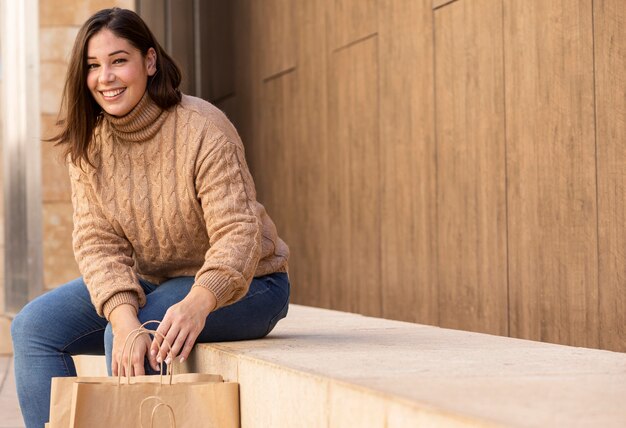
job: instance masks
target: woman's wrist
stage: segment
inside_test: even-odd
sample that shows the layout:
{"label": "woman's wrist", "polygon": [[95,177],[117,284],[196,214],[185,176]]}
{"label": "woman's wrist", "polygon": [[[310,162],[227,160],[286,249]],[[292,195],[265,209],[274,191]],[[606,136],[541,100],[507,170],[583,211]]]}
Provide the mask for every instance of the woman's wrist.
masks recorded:
{"label": "woman's wrist", "polygon": [[215,309],[217,305],[217,300],[215,294],[211,291],[203,287],[199,286],[194,286],[190,291],[187,297],[196,302],[200,303],[207,313],[207,315]]}
{"label": "woman's wrist", "polygon": [[136,313],[134,306],[129,304],[123,304],[114,308],[111,312],[109,316],[109,320],[114,331],[114,332],[120,328],[126,328],[133,327],[137,326],[139,322]]}

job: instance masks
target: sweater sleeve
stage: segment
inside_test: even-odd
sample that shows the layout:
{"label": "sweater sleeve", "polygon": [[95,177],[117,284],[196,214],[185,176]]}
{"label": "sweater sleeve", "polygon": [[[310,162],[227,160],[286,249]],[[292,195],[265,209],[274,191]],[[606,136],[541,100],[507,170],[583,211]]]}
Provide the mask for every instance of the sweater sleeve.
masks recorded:
{"label": "sweater sleeve", "polygon": [[262,228],[255,210],[256,204],[254,186],[243,155],[243,150],[236,144],[226,140],[214,149],[200,162],[195,179],[196,190],[201,204],[211,247],[206,251],[204,264],[196,275],[194,286],[201,286],[213,292],[217,300],[217,308],[234,303],[246,294],[261,256],[261,242]]}
{"label": "sweater sleeve", "polygon": [[98,314],[108,319],[111,312],[118,306],[124,304],[130,304],[137,309],[145,304],[145,295],[134,270],[133,249],[128,240],[121,234],[116,231],[104,214],[91,184],[86,175],[80,168],[70,164],[70,174],[72,190],[73,216],[74,225],[73,234],[73,244],[74,252],[80,271],[87,286],[93,303]]}

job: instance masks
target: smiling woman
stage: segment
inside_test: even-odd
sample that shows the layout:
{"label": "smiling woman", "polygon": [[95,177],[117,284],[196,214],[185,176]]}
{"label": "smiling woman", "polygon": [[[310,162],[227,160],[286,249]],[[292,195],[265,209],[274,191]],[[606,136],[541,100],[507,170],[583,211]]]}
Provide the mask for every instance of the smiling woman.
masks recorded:
{"label": "smiling woman", "polygon": [[145,92],[148,78],[156,73],[156,53],[154,48],[149,48],[145,56],[125,39],[118,37],[109,30],[103,29],[90,39],[88,44],[87,69],[88,67],[87,84],[93,97],[100,106],[109,114],[115,116],[123,116],[130,112],[139,102]]}
{"label": "smiling woman", "polygon": [[[65,147],[72,187],[74,253],[83,276],[28,303],[12,322],[17,390],[27,427],[42,427],[48,416],[51,377],[76,375],[71,355],[105,353],[109,374],[141,374],[157,370],[161,362],[187,358],[195,342],[257,339],[266,336],[287,313],[290,291],[287,269],[288,247],[278,236],[275,225],[259,202],[244,156],[243,145],[235,128],[220,110],[203,100],[180,93],[181,72],[138,15],[130,10],[105,9],[92,16],[80,30],[75,43],[66,80],[60,124],[61,132],[51,140]],[[129,333],[148,320],[161,320],[158,331],[172,347],[145,338],[131,350],[123,351],[123,341]]]}

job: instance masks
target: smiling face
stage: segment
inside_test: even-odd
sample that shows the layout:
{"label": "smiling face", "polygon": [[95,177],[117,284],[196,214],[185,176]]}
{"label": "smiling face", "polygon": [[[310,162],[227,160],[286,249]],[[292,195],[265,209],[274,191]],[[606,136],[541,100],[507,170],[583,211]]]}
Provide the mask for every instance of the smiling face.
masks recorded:
{"label": "smiling face", "polygon": [[87,47],[87,85],[95,101],[109,114],[116,116],[124,116],[136,106],[143,96],[146,90],[148,77],[154,75],[156,71],[156,51],[151,47],[145,56],[127,40],[117,36],[109,30],[104,28],[90,38]]}

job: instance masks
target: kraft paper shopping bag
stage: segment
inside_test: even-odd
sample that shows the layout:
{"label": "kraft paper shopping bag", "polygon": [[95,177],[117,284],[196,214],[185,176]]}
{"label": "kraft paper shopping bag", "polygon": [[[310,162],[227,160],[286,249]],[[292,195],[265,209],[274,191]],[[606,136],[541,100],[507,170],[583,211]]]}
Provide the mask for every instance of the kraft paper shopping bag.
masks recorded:
{"label": "kraft paper shopping bag", "polygon": [[150,383],[137,383],[125,384],[90,382],[74,382],[73,389],[72,411],[70,421],[70,428],[150,427],[152,418],[155,427],[172,427],[172,421],[167,414],[153,419],[152,415],[153,407],[145,405],[144,400],[149,397],[156,397],[171,410],[175,428],[231,428],[239,427],[239,401],[238,384],[229,382],[207,382],[170,384]]}
{"label": "kraft paper shopping bag", "polygon": [[[49,418],[50,428],[68,428],[70,423],[73,389],[74,382],[89,382],[118,383],[118,377],[57,377],[52,379],[51,393],[50,412]],[[223,382],[222,376],[214,374],[190,373],[172,375],[172,383],[215,382]],[[133,382],[148,383],[161,383],[161,375],[151,375],[133,377]],[[122,382],[126,383],[127,379],[123,377]]]}
{"label": "kraft paper shopping bag", "polygon": [[[215,420],[218,426],[239,426],[238,383],[224,383],[221,375],[194,373],[172,375],[173,365],[170,365],[166,376],[160,375],[129,377],[69,377],[53,378],[51,391],[50,428],[66,428],[70,426],[94,426],[90,419],[90,412],[102,415],[102,409],[109,409],[102,420],[122,414],[119,410],[134,408],[129,417],[136,416],[141,411],[119,396],[126,394],[133,403],[140,399],[150,396],[158,399],[175,395],[174,399],[170,398],[171,404],[163,401],[157,416],[162,414],[163,407],[170,409],[173,417],[182,410],[187,415],[191,406],[200,406],[201,400],[209,396],[216,402],[223,399],[230,404],[225,406],[200,426],[210,426],[211,420]],[[157,334],[156,331],[147,330],[142,327],[127,336],[124,349],[130,344],[131,351],[137,338],[142,334]],[[112,390],[93,404],[92,398],[108,390],[101,385],[115,386],[117,390]],[[179,420],[179,426],[193,426],[182,416]],[[186,398],[190,391],[194,392],[193,397]],[[162,387],[175,387],[165,392]],[[112,426],[127,426],[108,422]],[[179,397],[186,404],[181,407]],[[188,389],[177,385],[189,385]],[[157,418],[155,423],[159,424],[161,419]],[[178,410],[174,412],[173,403]],[[78,382],[84,386],[77,387]],[[226,417],[220,414],[226,412]]]}

